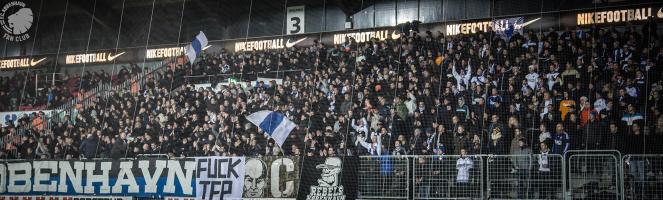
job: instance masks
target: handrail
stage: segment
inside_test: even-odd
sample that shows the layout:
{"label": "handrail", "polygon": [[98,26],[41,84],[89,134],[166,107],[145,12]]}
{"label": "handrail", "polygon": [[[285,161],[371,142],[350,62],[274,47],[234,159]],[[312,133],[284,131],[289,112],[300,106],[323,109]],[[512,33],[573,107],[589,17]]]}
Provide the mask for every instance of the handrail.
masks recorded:
{"label": "handrail", "polygon": [[[182,77],[187,78],[192,78],[211,77],[219,76],[238,75],[245,75],[248,73],[221,73],[219,74],[199,75],[187,75]],[[257,75],[264,74],[277,73],[294,72],[309,71],[312,69],[294,69],[290,70],[280,70],[265,72],[259,72],[253,73]]]}

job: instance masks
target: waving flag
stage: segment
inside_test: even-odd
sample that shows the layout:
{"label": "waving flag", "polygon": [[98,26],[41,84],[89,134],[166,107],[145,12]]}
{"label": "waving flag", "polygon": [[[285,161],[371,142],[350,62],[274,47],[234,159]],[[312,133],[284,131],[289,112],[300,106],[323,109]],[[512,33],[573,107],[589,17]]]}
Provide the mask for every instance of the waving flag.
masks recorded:
{"label": "waving flag", "polygon": [[197,56],[203,49],[205,47],[208,45],[208,41],[205,35],[201,30],[200,33],[196,36],[188,47],[187,46],[186,54],[188,58],[190,63],[193,64]]}
{"label": "waving flag", "polygon": [[264,110],[253,113],[245,118],[257,126],[268,134],[273,138],[276,143],[280,146],[284,143],[287,138],[289,134],[296,126],[295,124],[282,114],[280,113],[267,110]]}

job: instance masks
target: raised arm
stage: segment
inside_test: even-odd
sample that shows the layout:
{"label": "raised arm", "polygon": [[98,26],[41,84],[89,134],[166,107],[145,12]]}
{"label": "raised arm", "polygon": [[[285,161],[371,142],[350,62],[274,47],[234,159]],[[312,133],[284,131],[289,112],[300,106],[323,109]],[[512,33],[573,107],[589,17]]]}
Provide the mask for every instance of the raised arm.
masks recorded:
{"label": "raised arm", "polygon": [[456,80],[459,81],[463,78],[457,73],[456,68],[456,64],[455,60],[452,64],[452,76],[453,74],[454,78],[458,79]]}
{"label": "raised arm", "polygon": [[377,150],[376,148],[378,155],[380,155],[382,154],[382,139],[381,135],[378,135],[377,138]]}
{"label": "raised arm", "polygon": [[357,137],[357,140],[355,144],[359,143],[362,146],[368,150],[370,150],[370,144],[365,141],[365,137]]}
{"label": "raised arm", "polygon": [[468,64],[467,69],[465,74],[465,78],[464,76],[466,82],[470,80],[472,74],[471,71],[472,73],[472,68],[470,63],[469,62],[468,60]]}

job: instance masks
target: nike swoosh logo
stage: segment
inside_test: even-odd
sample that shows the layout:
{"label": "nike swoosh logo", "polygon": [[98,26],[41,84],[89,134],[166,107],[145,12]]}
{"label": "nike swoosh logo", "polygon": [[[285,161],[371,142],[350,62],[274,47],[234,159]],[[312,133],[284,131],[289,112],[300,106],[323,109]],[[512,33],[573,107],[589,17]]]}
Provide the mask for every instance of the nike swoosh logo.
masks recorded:
{"label": "nike swoosh logo", "polygon": [[110,52],[107,60],[108,61],[112,61],[116,58],[126,53],[124,52],[117,54],[113,56],[112,57]]}
{"label": "nike swoosh logo", "polygon": [[306,39],[308,38],[306,37],[303,38],[298,40],[297,40],[291,43],[289,38],[288,41],[287,39],[285,46],[287,48],[293,47],[296,44],[305,40]]}
{"label": "nike swoosh logo", "polygon": [[35,59],[31,59],[30,66],[35,66],[41,62],[47,59],[46,57],[43,58],[39,60],[35,61],[33,60]]}
{"label": "nike swoosh logo", "polygon": [[541,19],[542,18],[537,18],[526,22],[522,24],[516,25],[517,26],[513,27],[517,29],[522,28],[537,21]]}
{"label": "nike swoosh logo", "polygon": [[211,47],[213,45],[208,45],[204,47],[203,46],[202,50],[205,50]]}
{"label": "nike swoosh logo", "polygon": [[657,13],[657,17],[659,18],[663,18],[663,8],[660,8]]}
{"label": "nike swoosh logo", "polygon": [[396,40],[400,38],[402,36],[399,34],[397,34],[395,30],[394,30],[391,35],[391,38],[394,40]]}

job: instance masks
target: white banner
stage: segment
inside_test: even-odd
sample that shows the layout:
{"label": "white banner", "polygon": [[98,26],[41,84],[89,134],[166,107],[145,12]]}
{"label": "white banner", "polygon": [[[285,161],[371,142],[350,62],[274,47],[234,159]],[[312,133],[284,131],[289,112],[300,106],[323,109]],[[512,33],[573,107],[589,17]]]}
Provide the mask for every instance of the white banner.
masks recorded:
{"label": "white banner", "polygon": [[200,200],[225,199],[242,199],[244,183],[245,157],[217,157],[200,157],[196,158],[196,197]]}
{"label": "white banner", "polygon": [[258,84],[258,83],[262,81],[263,83],[267,85],[271,85],[271,81],[275,81],[277,85],[281,85],[283,83],[283,79],[266,78],[264,78],[258,77],[256,81],[255,82],[254,86]]}
{"label": "white banner", "polygon": [[287,25],[287,34],[297,34],[304,33],[305,31],[305,6],[293,6],[287,8],[287,13],[286,17],[287,17],[286,21]]}
{"label": "white banner", "polygon": [[13,122],[15,126],[17,121],[17,120],[21,118],[25,115],[29,116],[33,113],[37,113],[42,112],[47,116],[50,116],[53,110],[35,110],[33,111],[22,111],[4,112],[0,112],[0,126],[5,126],[9,123],[7,122]]}

